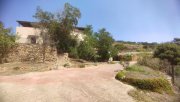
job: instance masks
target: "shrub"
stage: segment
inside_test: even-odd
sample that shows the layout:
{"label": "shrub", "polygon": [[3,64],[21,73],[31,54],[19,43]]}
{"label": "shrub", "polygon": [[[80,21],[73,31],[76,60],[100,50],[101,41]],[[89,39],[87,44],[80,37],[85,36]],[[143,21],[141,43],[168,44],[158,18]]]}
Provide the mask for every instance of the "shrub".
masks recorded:
{"label": "shrub", "polygon": [[130,54],[126,54],[128,55],[122,55],[120,58],[120,60],[125,61],[131,61],[132,59],[132,55]]}
{"label": "shrub", "polygon": [[85,68],[85,64],[81,64],[80,63],[79,68]]}
{"label": "shrub", "polygon": [[86,41],[80,43],[80,46],[79,44],[77,51],[78,49],[78,54],[79,58],[91,61],[96,61],[97,57],[98,57],[94,48],[93,45],[92,46],[89,40],[87,40],[85,39],[87,39],[89,38],[84,39],[86,40]]}
{"label": "shrub", "polygon": [[120,51],[126,50],[127,48],[128,47],[123,44],[116,44],[114,47]]}
{"label": "shrub", "polygon": [[153,58],[148,56],[144,56],[144,57],[138,59],[138,64],[150,67],[154,69],[159,70],[161,66],[160,65],[160,60],[156,58]]}
{"label": "shrub", "polygon": [[70,50],[69,56],[73,58],[79,58],[78,51],[76,47],[71,47]]}
{"label": "shrub", "polygon": [[[159,71],[155,71],[151,69],[148,69],[147,67],[139,65],[132,65],[134,66],[127,67],[125,73],[124,71],[120,71],[116,76],[116,79],[120,80],[136,87],[140,89],[153,91],[156,92],[160,93],[164,92],[169,93],[173,93],[171,85],[168,80],[164,78],[165,77],[158,73],[155,73]],[[146,74],[147,73],[149,74]]]}
{"label": "shrub", "polygon": [[142,67],[144,66],[132,65],[134,66],[130,66],[125,69],[128,71],[132,71],[141,72],[145,72],[144,68]]}
{"label": "shrub", "polygon": [[167,72],[169,71],[170,66],[169,62],[165,60],[163,61],[157,58],[153,58],[152,56],[143,56],[143,57],[138,59],[138,64],[149,67],[155,70],[159,70]]}
{"label": "shrub", "polygon": [[115,77],[117,79],[124,79],[125,77],[125,71],[120,71],[120,73],[119,71]]}
{"label": "shrub", "polygon": [[13,70],[20,70],[20,67],[14,67]]}
{"label": "shrub", "polygon": [[129,78],[125,78],[123,79],[119,78],[119,79],[132,85],[140,89],[153,91],[156,92],[161,93],[165,92],[169,94],[172,94],[173,93],[171,85],[168,80],[163,78],[147,79],[141,79]]}
{"label": "shrub", "polygon": [[67,63],[62,66],[66,67],[70,67],[70,65],[71,64]]}

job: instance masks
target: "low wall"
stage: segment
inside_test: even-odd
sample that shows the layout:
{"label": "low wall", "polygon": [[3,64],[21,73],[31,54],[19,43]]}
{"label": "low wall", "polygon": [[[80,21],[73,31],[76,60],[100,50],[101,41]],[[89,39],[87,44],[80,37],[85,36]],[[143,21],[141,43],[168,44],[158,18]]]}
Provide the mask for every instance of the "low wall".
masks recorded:
{"label": "low wall", "polygon": [[[26,61],[37,62],[43,62],[43,47],[42,45],[30,44],[19,44],[17,45],[13,48],[12,49],[10,53],[9,52],[7,59],[6,57],[7,62],[22,62]],[[45,52],[45,61],[53,62],[57,61],[57,52],[56,48],[50,47],[51,46],[47,46]]]}

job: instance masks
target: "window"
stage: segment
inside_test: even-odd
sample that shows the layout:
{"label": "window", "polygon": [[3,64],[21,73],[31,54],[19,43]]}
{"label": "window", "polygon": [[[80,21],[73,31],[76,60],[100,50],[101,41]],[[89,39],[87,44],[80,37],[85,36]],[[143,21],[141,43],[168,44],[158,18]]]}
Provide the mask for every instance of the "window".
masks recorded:
{"label": "window", "polygon": [[29,35],[27,39],[28,39],[29,43],[34,44],[38,43],[36,42],[37,40],[37,36],[33,35]]}
{"label": "window", "polygon": [[36,38],[37,37],[33,36],[30,38],[31,44],[36,44]]}

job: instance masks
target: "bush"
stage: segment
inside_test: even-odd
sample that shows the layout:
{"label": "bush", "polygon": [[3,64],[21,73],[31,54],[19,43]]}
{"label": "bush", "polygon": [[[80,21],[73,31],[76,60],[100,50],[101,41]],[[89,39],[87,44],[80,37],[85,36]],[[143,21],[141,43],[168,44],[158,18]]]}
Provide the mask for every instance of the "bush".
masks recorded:
{"label": "bush", "polygon": [[125,78],[123,79],[119,79],[130,84],[140,89],[153,91],[156,92],[161,93],[165,92],[169,94],[173,93],[171,85],[168,80],[163,78],[149,79],[141,79],[129,78]]}
{"label": "bush", "polygon": [[79,58],[78,51],[76,47],[71,47],[70,50],[69,56],[73,58]]}
{"label": "bush", "polygon": [[119,71],[115,77],[117,79],[124,79],[125,77],[125,71],[120,71],[120,73]]}
{"label": "bush", "polygon": [[132,55],[130,54],[126,54],[128,55],[122,55],[120,58],[121,61],[131,61],[132,59]]}
{"label": "bush", "polygon": [[20,67],[14,67],[13,70],[20,70]]}
{"label": "bush", "polygon": [[149,67],[155,70],[158,70],[168,72],[170,67],[170,64],[165,60],[163,61],[157,58],[154,58],[150,56],[143,56],[143,57],[138,59],[138,64]]}
{"label": "bush", "polygon": [[70,67],[70,65],[71,64],[67,63],[62,66],[66,67]]}
{"label": "bush", "polygon": [[[155,71],[146,67],[138,65],[132,65],[134,66],[127,67],[125,73],[124,71],[120,71],[116,76],[116,79],[120,80],[136,87],[140,89],[153,91],[156,92],[160,93],[164,92],[169,93],[173,93],[171,85],[168,80],[164,78],[164,76],[158,73],[157,72],[159,71]],[[146,74],[147,73],[149,74]]]}
{"label": "bush", "polygon": [[145,72],[144,68],[142,67],[144,66],[132,65],[134,66],[130,66],[125,69],[128,71],[132,71],[141,72]]}
{"label": "bush", "polygon": [[80,63],[79,68],[85,68],[85,64],[81,64]]}
{"label": "bush", "polygon": [[123,44],[116,44],[114,47],[120,51],[123,51],[127,49],[127,47]]}
{"label": "bush", "polygon": [[98,57],[94,48],[93,49],[93,45],[91,45],[91,43],[87,40],[86,39],[88,38],[85,39],[86,41],[80,43],[80,46],[79,44],[77,51],[78,49],[78,54],[79,58],[91,61],[96,61],[97,57]]}

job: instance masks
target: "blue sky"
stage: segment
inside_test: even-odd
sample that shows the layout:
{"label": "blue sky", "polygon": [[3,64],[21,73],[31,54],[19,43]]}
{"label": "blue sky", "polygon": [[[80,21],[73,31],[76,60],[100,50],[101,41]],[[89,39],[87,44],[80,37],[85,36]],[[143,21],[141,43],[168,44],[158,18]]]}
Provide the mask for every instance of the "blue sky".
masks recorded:
{"label": "blue sky", "polygon": [[36,20],[32,17],[35,13],[37,5],[38,6],[45,10],[52,12],[57,12],[62,11],[64,3],[68,2],[74,6],[79,8],[82,14],[82,18],[79,21],[79,26],[93,25],[95,32],[99,29],[104,27],[110,32],[114,39],[119,40],[131,41],[164,42],[173,40],[174,37],[180,37],[180,0],[0,0],[0,19],[5,25],[5,27],[12,27],[14,31],[18,25],[16,21],[19,20],[35,21]]}

